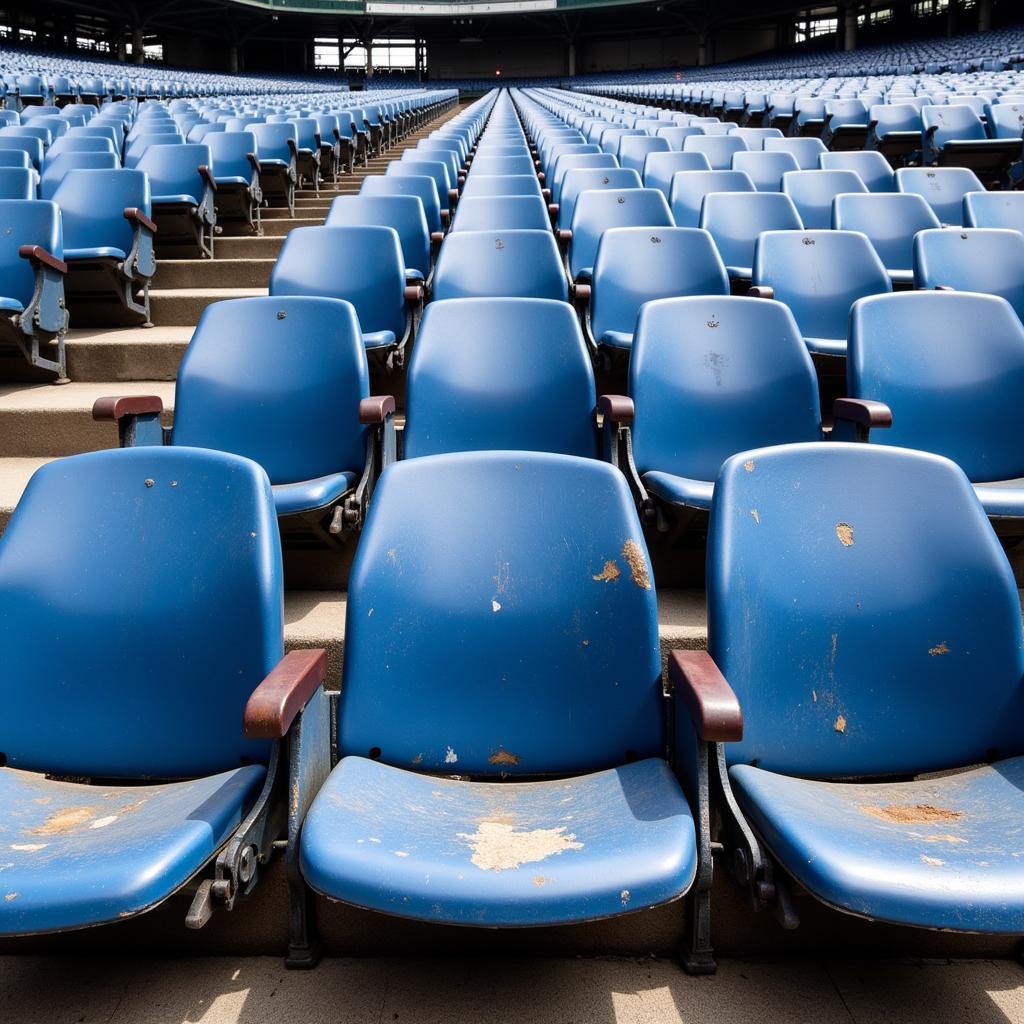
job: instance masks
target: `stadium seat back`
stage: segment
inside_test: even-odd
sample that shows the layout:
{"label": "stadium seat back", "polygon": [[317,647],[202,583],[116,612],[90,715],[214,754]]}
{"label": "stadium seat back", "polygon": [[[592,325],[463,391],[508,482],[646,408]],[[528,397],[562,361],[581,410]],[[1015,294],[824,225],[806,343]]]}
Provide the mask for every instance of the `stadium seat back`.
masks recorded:
{"label": "stadium seat back", "polygon": [[[34,293],[35,277],[31,263],[19,255],[20,246],[37,244],[59,259],[63,259],[64,248],[61,213],[55,202],[33,199],[0,199],[0,222],[3,226],[0,236],[0,297],[18,302],[22,308],[28,307]],[[29,174],[34,172],[21,168],[13,170]]]}
{"label": "stadium seat back", "polygon": [[684,141],[683,152],[694,152],[703,153],[707,158],[712,170],[731,170],[733,158],[736,153],[746,151],[750,148],[745,140],[729,133],[729,135],[715,135],[693,136]]}
{"label": "stadium seat back", "polygon": [[65,250],[69,255],[76,250],[101,250],[114,249],[126,254],[133,249],[133,227],[124,214],[125,209],[137,208],[147,217],[152,217],[151,194],[147,175],[139,170],[116,169],[74,169],[67,172],[51,198],[62,210]]}
{"label": "stadium seat back", "polygon": [[726,171],[682,171],[673,175],[670,193],[671,209],[676,225],[682,227],[699,227],[701,209],[705,195],[714,192],[755,192],[755,187],[751,180],[744,172],[730,170]]}
{"label": "stadium seat back", "polygon": [[788,152],[794,156],[801,170],[809,170],[818,168],[819,155],[827,151],[820,138],[808,137],[800,138],[769,138],[764,141],[764,152]]}
{"label": "stadium seat back", "polygon": [[461,200],[456,212],[452,226],[452,231],[477,230],[492,231],[514,229],[550,230],[550,216],[541,196],[531,195],[491,196],[471,196]]}
{"label": "stadium seat back", "polygon": [[782,151],[767,151],[759,150],[737,152],[733,157],[732,170],[747,174],[758,191],[767,192],[780,192],[782,187],[782,178],[785,173],[801,169],[793,153]]}
{"label": "stadium seat back", "polygon": [[635,169],[639,174],[643,175],[646,158],[649,154],[658,152],[665,153],[671,152],[668,141],[662,138],[643,135],[641,136],[625,136],[620,141],[618,153],[618,158],[621,166]]}
{"label": "stadium seat back", "polygon": [[206,144],[185,144],[177,145],[154,145],[149,147],[136,165],[137,170],[145,172],[149,176],[151,190],[154,200],[170,199],[191,201],[195,206],[201,202],[206,185],[199,171],[200,165],[209,169],[212,165],[211,150]]}
{"label": "stadium seat back", "polygon": [[899,270],[906,275],[913,266],[914,237],[918,231],[941,227],[932,209],[920,195],[907,193],[873,194],[846,194],[837,196],[834,203],[832,226],[837,229],[861,232],[867,236],[882,262],[889,271]]}
{"label": "stadium seat back", "polygon": [[10,167],[0,167],[0,200],[32,200],[36,198],[36,184],[34,171],[26,168]]}
{"label": "stadium seat back", "polygon": [[568,170],[562,181],[559,197],[559,206],[557,224],[560,229],[570,228],[578,196],[585,191],[601,189],[619,190],[641,188],[642,182],[639,174],[631,168],[580,167]]}
{"label": "stadium seat back", "polygon": [[75,169],[101,169],[114,170],[119,167],[117,159],[111,151],[75,151],[59,153],[55,156],[47,158],[39,185],[39,194],[41,199],[52,199],[54,193],[68,172]]}
{"label": "stadium seat back", "polygon": [[968,192],[963,197],[964,222],[968,227],[987,228],[1001,228],[1015,230],[1024,233],[1024,193],[1016,191],[992,192]]}
{"label": "stadium seat back", "polygon": [[896,173],[897,191],[915,193],[923,196],[935,212],[941,223],[955,226],[963,224],[963,198],[967,193],[985,191],[984,186],[971,169],[956,167],[926,168],[918,167],[900,167]]}
{"label": "stadium seat back", "polygon": [[754,248],[761,232],[768,230],[799,230],[804,227],[800,215],[789,196],[774,192],[728,193],[713,192],[705,195],[701,209],[700,226],[710,234],[718,251],[730,274],[748,278],[753,262]]}
{"label": "stadium seat back", "polygon": [[414,271],[424,278],[429,274],[431,265],[431,239],[422,203],[417,196],[391,195],[339,195],[333,200],[325,222],[327,226],[381,225],[392,227],[398,232],[406,269]]}
{"label": "stadium seat back", "polygon": [[782,191],[791,198],[799,213],[804,226],[813,229],[829,229],[832,222],[832,204],[835,197],[845,193],[867,193],[867,188],[857,174],[848,170],[811,170],[807,171],[786,172],[782,180]]}
{"label": "stadium seat back", "polygon": [[886,159],[880,152],[872,150],[824,152],[819,157],[820,168],[827,170],[844,170],[856,173],[868,190],[873,193],[890,193],[896,190],[894,172]]}

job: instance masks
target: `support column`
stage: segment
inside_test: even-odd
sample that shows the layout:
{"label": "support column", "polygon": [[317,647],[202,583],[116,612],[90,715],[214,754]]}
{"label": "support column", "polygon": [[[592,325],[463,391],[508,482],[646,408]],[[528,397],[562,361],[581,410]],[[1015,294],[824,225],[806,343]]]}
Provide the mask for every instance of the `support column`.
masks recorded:
{"label": "support column", "polygon": [[946,29],[946,34],[948,38],[955,34],[957,25],[957,0],[950,0],[947,8]]}
{"label": "support column", "polygon": [[240,63],[239,48],[236,43],[232,43],[229,47],[228,58],[228,70],[232,73],[238,73],[240,70]]}
{"label": "support column", "polygon": [[365,75],[367,79],[371,79],[374,74],[373,54],[372,39],[362,41],[366,52],[366,70]]}
{"label": "support column", "polygon": [[697,64],[700,68],[708,65],[708,38],[706,32],[698,32],[697,60]]}
{"label": "support column", "polygon": [[132,29],[132,62],[141,66],[144,62],[144,35],[142,25],[135,25]]}
{"label": "support column", "polygon": [[857,43],[857,25],[858,9],[856,4],[850,3],[845,7],[844,14],[844,50],[849,51],[856,49]]}
{"label": "support column", "polygon": [[576,44],[574,40],[569,40],[567,48],[567,73],[570,78],[576,75],[577,53]]}
{"label": "support column", "polygon": [[992,30],[993,10],[993,5],[992,0],[979,0],[978,5],[978,32],[984,32]]}

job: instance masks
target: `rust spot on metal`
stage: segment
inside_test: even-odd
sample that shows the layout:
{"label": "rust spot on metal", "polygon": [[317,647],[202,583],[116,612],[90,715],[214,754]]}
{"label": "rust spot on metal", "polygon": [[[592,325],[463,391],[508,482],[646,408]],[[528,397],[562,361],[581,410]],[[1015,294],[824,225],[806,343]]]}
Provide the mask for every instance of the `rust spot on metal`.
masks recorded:
{"label": "rust spot on metal", "polygon": [[893,804],[882,806],[860,806],[861,812],[887,822],[901,824],[922,824],[957,821],[964,817],[965,812],[941,808],[928,804]]}
{"label": "rust spot on metal", "polygon": [[593,581],[608,582],[615,581],[621,576],[621,572],[615,560],[606,560],[601,572],[592,576]]}
{"label": "rust spot on metal", "polygon": [[852,547],[854,544],[854,529],[852,525],[844,522],[838,522],[835,528],[836,535],[840,542],[845,547]]}
{"label": "rust spot on metal", "polygon": [[645,556],[639,545],[633,539],[629,539],[624,542],[621,554],[623,558],[629,566],[633,582],[642,589],[651,590],[651,583]]}
{"label": "rust spot on metal", "polygon": [[946,641],[942,641],[937,645],[929,648],[928,653],[932,657],[944,655],[950,653],[950,649]]}
{"label": "rust spot on metal", "polygon": [[488,758],[489,763],[493,765],[517,765],[520,760],[518,756],[503,749],[499,749]]}
{"label": "rust spot on metal", "polygon": [[41,825],[29,830],[29,834],[36,835],[57,835],[66,833],[85,825],[90,821],[99,809],[95,806],[75,806],[64,808],[55,812],[46,819]]}
{"label": "rust spot on metal", "polygon": [[847,724],[847,721],[844,716],[840,714],[835,720],[833,728],[838,733],[845,733]]}

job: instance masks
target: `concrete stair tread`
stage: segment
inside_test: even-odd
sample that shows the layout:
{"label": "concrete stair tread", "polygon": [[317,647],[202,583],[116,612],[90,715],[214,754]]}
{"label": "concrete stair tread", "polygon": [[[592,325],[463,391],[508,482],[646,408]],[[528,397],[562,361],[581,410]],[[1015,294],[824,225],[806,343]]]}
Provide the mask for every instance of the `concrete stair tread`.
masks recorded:
{"label": "concrete stair tread", "polygon": [[162,399],[166,408],[173,408],[174,383],[161,381],[111,382],[73,382],[64,385],[42,384],[35,385],[17,384],[0,385],[0,413],[13,411],[20,412],[48,409],[75,411],[91,410],[93,402],[98,398],[114,394],[133,395],[157,395]]}
{"label": "concrete stair tread", "polygon": [[66,344],[70,346],[87,344],[97,345],[149,344],[156,342],[188,343],[192,335],[193,328],[186,326],[170,326],[164,325],[151,328],[134,327],[116,328],[84,328],[70,329],[66,336]]}
{"label": "concrete stair tread", "polygon": [[268,292],[267,288],[232,288],[185,288],[163,289],[153,288],[150,292],[151,298],[191,298],[195,297],[210,298],[249,297],[267,296]]}

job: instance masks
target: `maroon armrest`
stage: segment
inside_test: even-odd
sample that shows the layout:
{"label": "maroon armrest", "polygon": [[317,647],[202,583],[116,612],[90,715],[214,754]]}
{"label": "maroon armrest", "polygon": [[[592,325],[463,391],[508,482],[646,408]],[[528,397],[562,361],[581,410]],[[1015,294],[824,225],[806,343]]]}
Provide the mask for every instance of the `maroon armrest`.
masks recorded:
{"label": "maroon armrest", "polygon": [[633,400],[627,396],[611,394],[603,394],[598,399],[598,411],[606,420],[625,425],[630,425],[634,421],[635,412]]}
{"label": "maroon armrest", "polygon": [[447,224],[450,219],[450,212],[446,209],[441,209],[440,214],[442,224]]}
{"label": "maroon armrest", "polygon": [[395,414],[396,404],[394,397],[390,395],[371,396],[361,400],[358,407],[359,423],[366,425],[384,423],[387,416]]}
{"label": "maroon armrest", "polygon": [[552,220],[555,220],[559,211],[559,203],[548,203],[548,211],[550,216]]}
{"label": "maroon armrest", "polygon": [[456,187],[448,190],[449,207],[457,203],[459,196],[459,191]]}
{"label": "maroon armrest", "polygon": [[943,285],[936,285],[933,289],[937,291],[948,292],[953,292],[957,290],[953,286]]}
{"label": "maroon armrest", "polygon": [[542,183],[546,181],[546,174],[542,171],[538,171],[537,176],[539,181]]}
{"label": "maroon armrest", "polygon": [[97,421],[111,420],[118,421],[124,416],[150,414],[160,414],[163,410],[162,399],[157,396],[110,396],[97,399],[94,403],[92,411],[92,418]]}
{"label": "maroon armrest", "polygon": [[124,209],[123,215],[127,220],[140,224],[151,232],[156,233],[157,227],[153,220],[142,212],[139,208],[130,207]]}
{"label": "maroon armrest", "polygon": [[571,230],[564,229],[556,231],[556,237],[559,243],[566,246],[571,243],[573,235]]}
{"label": "maroon armrest", "polygon": [[767,299],[774,299],[774,289],[769,286],[752,286],[748,291],[748,297],[755,297]]}
{"label": "maroon armrest", "polygon": [[423,302],[424,296],[424,290],[422,285],[415,284],[405,286],[404,291],[404,297],[407,305],[415,305]]}
{"label": "maroon armrest", "polygon": [[577,302],[584,305],[590,301],[592,293],[592,289],[591,285],[584,283],[575,283],[573,286],[573,293]]}
{"label": "maroon armrest", "polygon": [[259,172],[260,170],[260,164],[258,159],[255,153],[249,152],[251,153],[247,153],[247,157],[254,171]]}
{"label": "maroon armrest", "polygon": [[278,739],[285,736],[295,718],[326,678],[327,655],[324,649],[291,651],[281,660],[250,696],[244,711],[243,722],[244,735],[251,739]]}
{"label": "maroon armrest", "polygon": [[741,740],[743,735],[743,719],[739,703],[733,691],[708,652],[675,650],[670,653],[668,665],[670,680],[674,694],[685,703],[700,740],[706,742],[732,742]]}
{"label": "maroon armrest", "polygon": [[41,246],[35,245],[22,245],[19,249],[19,257],[42,264],[62,274],[67,274],[67,264],[54,256]]}
{"label": "maroon armrest", "polygon": [[430,240],[432,244],[440,244],[444,239],[444,233],[439,231],[435,232],[431,232],[430,236]]}
{"label": "maroon armrest", "polygon": [[891,427],[893,419],[891,409],[884,403],[872,400],[848,398],[838,398],[834,400],[833,411],[833,419],[838,420],[845,420],[866,429]]}
{"label": "maroon armrest", "polygon": [[210,187],[213,192],[217,192],[217,186],[214,178],[208,166],[204,165],[199,165],[198,172],[203,179]]}
{"label": "maroon armrest", "polygon": [[542,197],[545,202],[550,203],[552,197],[552,193],[551,189],[547,188],[542,188]]}

